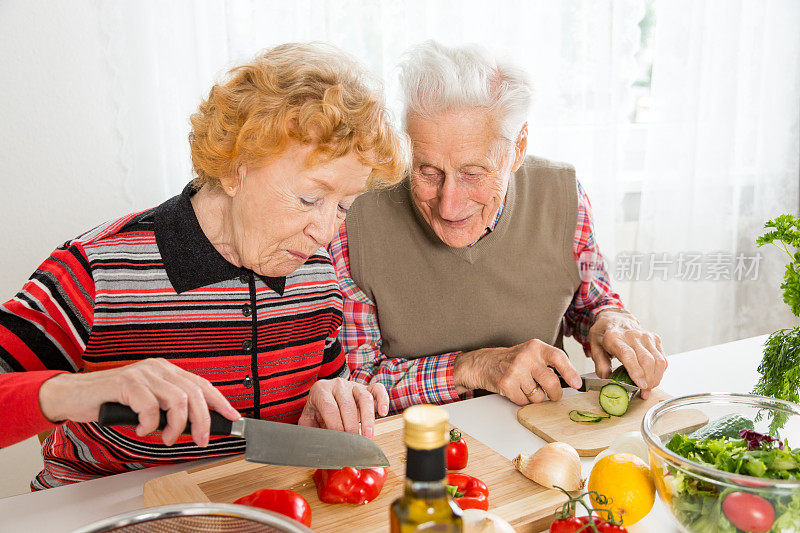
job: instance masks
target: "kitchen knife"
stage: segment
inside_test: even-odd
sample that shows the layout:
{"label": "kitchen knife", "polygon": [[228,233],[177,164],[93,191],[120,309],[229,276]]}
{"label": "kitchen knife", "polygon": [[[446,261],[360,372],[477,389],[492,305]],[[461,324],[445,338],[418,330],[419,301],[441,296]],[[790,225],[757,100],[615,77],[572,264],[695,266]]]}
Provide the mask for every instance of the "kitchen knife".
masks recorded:
{"label": "kitchen knife", "polygon": [[[388,466],[389,462],[379,446],[366,437],[351,433],[247,418],[231,421],[214,411],[209,411],[211,416],[211,435],[227,435],[243,438],[246,442],[245,460],[267,464],[315,468],[336,469],[348,466],[363,468]],[[98,423],[102,426],[129,425],[139,425],[137,413],[127,406],[119,403],[107,402],[100,406]],[[167,426],[166,411],[161,410],[158,430]],[[190,434],[189,425],[182,434]]]}
{"label": "kitchen knife", "polygon": [[[599,391],[606,385],[613,382],[628,391],[632,398],[640,395],[641,389],[633,385],[609,379],[603,379],[591,376],[581,376],[581,387],[576,390],[579,392],[585,392],[593,390]],[[560,382],[562,388],[572,388],[561,375],[556,372],[559,378]]]}

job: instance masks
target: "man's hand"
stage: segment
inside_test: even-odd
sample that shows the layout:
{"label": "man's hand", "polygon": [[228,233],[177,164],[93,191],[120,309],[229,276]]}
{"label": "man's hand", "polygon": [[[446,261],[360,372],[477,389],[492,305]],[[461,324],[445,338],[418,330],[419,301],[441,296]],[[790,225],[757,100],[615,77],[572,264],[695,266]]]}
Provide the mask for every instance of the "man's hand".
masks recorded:
{"label": "man's hand", "polygon": [[641,328],[638,322],[632,315],[612,310],[605,310],[598,313],[588,335],[591,348],[591,357],[594,361],[597,375],[602,378],[607,378],[611,372],[611,358],[615,357],[620,360],[635,383],[642,389],[641,396],[644,400],[649,396],[649,392],[659,384],[668,365],[667,360],[664,354],[660,337]]}
{"label": "man's hand", "polygon": [[533,339],[519,345],[508,348],[487,348],[461,354],[455,359],[453,374],[456,390],[459,394],[474,389],[483,389],[503,395],[518,405],[541,402],[546,399],[545,392],[553,402],[559,400],[562,395],[562,390],[558,377],[550,367],[554,367],[567,382],[576,389],[581,385],[580,377],[564,352],[537,339]]}
{"label": "man's hand", "polygon": [[190,422],[193,440],[200,446],[206,446],[209,440],[210,422],[209,408],[215,410],[230,420],[236,420],[242,417],[208,380],[180,368],[164,359],[150,358],[125,366],[108,370],[78,374],[59,374],[43,383],[39,392],[40,409],[46,418],[55,422],[69,419],[78,422],[98,421],[100,404],[107,402],[118,402],[128,406],[139,415],[139,424],[136,430],[137,435],[143,436],[156,431],[159,423],[159,410],[167,411],[168,424],[162,432],[162,441],[169,446],[175,442]]}
{"label": "man's hand", "polygon": [[383,384],[375,382],[367,386],[340,378],[317,381],[309,391],[308,400],[298,421],[298,425],[325,428],[359,434],[359,422],[361,433],[365,436],[371,438],[374,432],[375,414],[376,404],[379,415],[384,416],[389,412],[389,396]]}

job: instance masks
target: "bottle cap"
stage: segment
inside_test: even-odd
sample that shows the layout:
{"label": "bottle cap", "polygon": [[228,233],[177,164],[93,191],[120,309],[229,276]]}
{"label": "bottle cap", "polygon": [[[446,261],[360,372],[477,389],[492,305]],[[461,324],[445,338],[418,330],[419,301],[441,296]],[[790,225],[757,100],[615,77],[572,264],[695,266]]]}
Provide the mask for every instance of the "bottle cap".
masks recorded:
{"label": "bottle cap", "polygon": [[441,407],[432,405],[416,405],[404,410],[405,434],[405,444],[410,448],[418,450],[429,450],[444,447],[448,443],[447,432],[447,423],[449,416],[446,410]]}

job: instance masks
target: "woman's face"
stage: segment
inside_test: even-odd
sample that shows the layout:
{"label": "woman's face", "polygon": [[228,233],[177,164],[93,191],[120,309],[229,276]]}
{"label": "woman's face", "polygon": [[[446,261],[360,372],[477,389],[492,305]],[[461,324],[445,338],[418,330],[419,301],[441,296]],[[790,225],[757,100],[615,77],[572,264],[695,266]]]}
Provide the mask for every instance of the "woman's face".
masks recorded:
{"label": "woman's face", "polygon": [[479,109],[468,109],[440,114],[429,119],[411,114],[407,120],[407,131],[412,141],[413,153],[413,174],[411,178],[412,196],[422,215],[443,243],[451,247],[465,247],[479,239],[495,217],[507,191],[510,174],[518,169],[524,157],[527,129],[523,130],[515,146],[498,136],[487,112]]}
{"label": "woman's face", "polygon": [[368,177],[372,169],[362,164],[353,153],[312,167],[306,167],[306,161],[315,146],[292,142],[280,156],[261,167],[240,167],[235,180],[223,180],[223,188],[231,198],[230,220],[225,221],[233,234],[233,245],[242,265],[261,275],[274,277],[285,276],[293,272],[321,247],[327,246],[331,242],[353,201],[365,190]]}

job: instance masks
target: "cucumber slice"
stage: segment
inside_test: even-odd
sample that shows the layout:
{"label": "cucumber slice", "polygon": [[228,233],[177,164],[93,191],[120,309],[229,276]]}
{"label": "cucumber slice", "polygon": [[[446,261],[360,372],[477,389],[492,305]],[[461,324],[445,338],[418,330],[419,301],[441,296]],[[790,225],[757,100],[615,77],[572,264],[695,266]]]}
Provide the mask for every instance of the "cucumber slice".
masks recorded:
{"label": "cucumber slice", "polygon": [[609,383],[600,390],[599,403],[602,409],[607,413],[614,416],[622,416],[627,412],[630,401],[630,397],[628,391],[621,386],[615,383]]}
{"label": "cucumber slice", "polygon": [[577,410],[573,410],[569,412],[569,417],[572,421],[579,422],[597,423],[606,418],[610,418],[610,416],[605,414],[598,414],[590,412]]}

